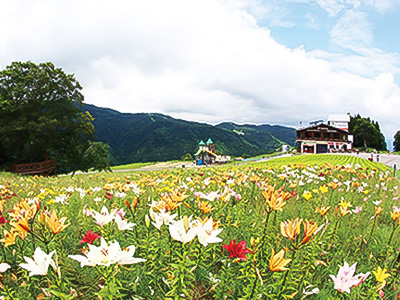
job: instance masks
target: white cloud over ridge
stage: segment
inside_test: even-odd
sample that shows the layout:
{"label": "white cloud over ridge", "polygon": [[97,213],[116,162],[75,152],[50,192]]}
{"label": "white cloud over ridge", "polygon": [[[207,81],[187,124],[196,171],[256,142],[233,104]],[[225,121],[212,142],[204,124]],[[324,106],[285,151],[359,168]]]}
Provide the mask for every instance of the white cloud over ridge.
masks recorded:
{"label": "white cloud over ridge", "polygon": [[[316,1],[337,15],[342,12],[339,22],[331,31],[332,41],[338,45],[356,52],[349,56],[325,51],[308,52],[303,48],[291,49],[273,39],[268,28],[258,26],[257,16],[269,15],[268,6],[264,10],[261,1],[196,1],[184,0],[112,1],[10,1],[0,0],[2,16],[0,23],[0,65],[2,69],[13,61],[31,60],[35,62],[52,61],[69,73],[74,73],[84,88],[85,102],[126,112],[158,112],[185,119],[215,123],[226,121],[254,123],[274,123],[297,126],[301,119],[304,123],[310,120],[324,118],[330,113],[359,113],[379,121],[389,139],[400,126],[397,119],[400,114],[400,91],[393,74],[399,74],[397,54],[385,53],[374,47],[365,14],[353,10],[343,13],[343,5],[349,1]],[[349,29],[351,17],[356,17],[359,22]],[[368,0],[369,4],[378,6],[378,2]],[[357,1],[353,1],[352,7],[357,7]]]}

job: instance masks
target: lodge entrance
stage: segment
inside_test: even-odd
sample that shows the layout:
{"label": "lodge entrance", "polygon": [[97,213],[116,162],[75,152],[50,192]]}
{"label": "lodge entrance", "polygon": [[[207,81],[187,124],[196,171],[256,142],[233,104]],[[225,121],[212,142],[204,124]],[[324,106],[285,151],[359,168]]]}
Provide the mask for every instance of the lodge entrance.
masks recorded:
{"label": "lodge entrance", "polygon": [[326,144],[317,144],[317,153],[327,153],[328,151],[328,145]]}

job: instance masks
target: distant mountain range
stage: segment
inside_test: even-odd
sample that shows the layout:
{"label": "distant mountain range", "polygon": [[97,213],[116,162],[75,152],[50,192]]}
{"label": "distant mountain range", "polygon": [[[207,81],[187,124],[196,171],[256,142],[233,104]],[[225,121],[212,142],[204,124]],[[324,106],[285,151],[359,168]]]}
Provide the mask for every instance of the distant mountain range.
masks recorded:
{"label": "distant mountain range", "polygon": [[107,108],[97,107],[86,103],[81,110],[89,112],[94,118],[93,124],[95,128],[95,140],[109,144],[112,164],[116,165],[137,162],[163,161],[179,159],[187,153],[194,154],[198,149],[199,140],[207,141],[209,137],[215,144],[215,150],[233,156],[241,156],[245,153],[252,156],[265,154],[274,151],[283,144],[295,145],[295,128],[275,125],[240,125],[233,123],[222,123],[215,126],[201,123],[175,119],[169,116],[155,113],[123,113]]}

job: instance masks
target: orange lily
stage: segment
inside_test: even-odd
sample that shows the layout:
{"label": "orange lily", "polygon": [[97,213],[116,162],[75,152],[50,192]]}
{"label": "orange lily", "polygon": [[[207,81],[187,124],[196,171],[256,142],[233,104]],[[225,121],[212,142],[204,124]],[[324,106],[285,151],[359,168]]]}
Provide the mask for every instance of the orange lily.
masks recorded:
{"label": "orange lily", "polygon": [[210,204],[205,201],[199,201],[198,204],[199,209],[205,214],[210,212],[214,209],[211,204]]}
{"label": "orange lily", "polygon": [[330,206],[326,207],[323,204],[321,208],[318,208],[317,206],[316,211],[317,212],[322,216],[323,216],[328,212],[331,207]]}
{"label": "orange lily", "polygon": [[306,243],[310,240],[312,235],[317,233],[322,227],[323,225],[320,227],[318,227],[318,224],[311,221],[305,220],[303,224],[304,228],[304,234],[305,236],[302,242],[301,243],[302,245]]}
{"label": "orange lily", "polygon": [[375,215],[379,215],[383,210],[383,208],[381,207],[375,207]]}

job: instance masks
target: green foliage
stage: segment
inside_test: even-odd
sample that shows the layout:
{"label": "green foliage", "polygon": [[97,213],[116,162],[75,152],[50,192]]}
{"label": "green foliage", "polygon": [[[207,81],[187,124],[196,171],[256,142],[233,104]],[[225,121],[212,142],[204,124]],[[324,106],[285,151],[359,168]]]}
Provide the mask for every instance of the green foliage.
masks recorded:
{"label": "green foliage", "polygon": [[382,132],[381,132],[379,123],[375,121],[370,119],[369,117],[365,118],[361,117],[359,114],[355,116],[351,116],[349,126],[349,130],[354,136],[354,147],[360,147],[369,148],[367,147],[373,148],[377,150],[386,150],[387,146],[386,145],[385,138]]}
{"label": "green foliage", "polygon": [[394,147],[394,151],[400,151],[400,130],[398,131],[397,131],[394,137],[393,146]]}
{"label": "green foliage", "polygon": [[181,160],[184,161],[193,161],[193,158],[191,154],[189,153],[188,153],[184,156],[182,156]]}
{"label": "green foliage", "polygon": [[86,171],[90,166],[99,169],[107,169],[107,147],[93,142],[94,136],[94,128],[92,124],[93,119],[90,114],[81,112],[84,98],[81,92],[82,87],[73,75],[65,74],[61,68],[57,68],[50,62],[37,65],[32,62],[14,62],[4,70],[0,72],[0,154],[0,165],[12,162],[22,163],[37,162],[43,160],[47,155],[56,159],[58,172],[68,172],[80,169]]}
{"label": "green foliage", "polygon": [[[136,114],[120,113],[112,109],[102,108],[91,105],[85,105],[82,111],[89,111],[94,118],[95,134],[95,139],[110,145],[111,160],[114,165],[141,162],[147,162],[177,160],[188,153],[193,155],[198,149],[198,141],[210,138],[216,143],[215,150],[222,154],[234,156],[239,156],[245,152],[252,156],[264,154],[274,150],[282,144],[281,137],[291,145],[295,143],[295,129],[286,127],[265,125],[258,126],[252,125],[236,125],[229,123],[223,123],[215,126],[176,119],[160,114]],[[245,135],[239,135],[232,131],[235,125]]]}

